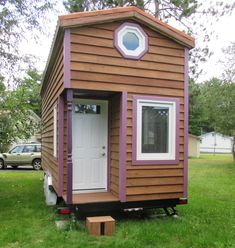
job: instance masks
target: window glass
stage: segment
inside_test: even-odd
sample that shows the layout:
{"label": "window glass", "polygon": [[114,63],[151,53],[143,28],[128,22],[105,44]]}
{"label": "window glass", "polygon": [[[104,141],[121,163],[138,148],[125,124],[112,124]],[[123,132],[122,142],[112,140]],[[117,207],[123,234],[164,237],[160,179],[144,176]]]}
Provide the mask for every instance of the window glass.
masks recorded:
{"label": "window glass", "polygon": [[42,146],[38,145],[36,147],[37,152],[41,152],[41,147]]}
{"label": "window glass", "polygon": [[126,48],[128,50],[134,50],[139,47],[139,39],[135,33],[131,32],[127,32],[123,37],[123,44]]}
{"label": "window glass", "polygon": [[141,153],[168,153],[168,139],[169,135],[168,131],[169,123],[169,108],[165,107],[156,106],[142,106],[142,145],[141,149],[142,149]]}
{"label": "window glass", "polygon": [[100,105],[90,104],[76,104],[75,107],[74,111],[76,112],[74,113],[87,114],[100,114],[101,110]]}
{"label": "window glass", "polygon": [[35,151],[35,146],[33,145],[26,145],[25,147],[24,145],[23,153],[31,153]]}
{"label": "window glass", "polygon": [[16,146],[16,147],[12,149],[10,153],[22,153],[24,147],[22,146]]}

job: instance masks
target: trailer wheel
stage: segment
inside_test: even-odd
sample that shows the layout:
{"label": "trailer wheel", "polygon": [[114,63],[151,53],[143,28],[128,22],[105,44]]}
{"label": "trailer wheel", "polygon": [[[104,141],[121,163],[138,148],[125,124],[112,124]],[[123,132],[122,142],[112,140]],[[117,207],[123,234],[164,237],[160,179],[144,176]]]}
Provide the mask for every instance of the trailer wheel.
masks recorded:
{"label": "trailer wheel", "polygon": [[5,167],[3,159],[0,159],[0,169],[5,169]]}
{"label": "trailer wheel", "polygon": [[32,163],[33,168],[36,170],[40,170],[42,168],[41,163],[41,159],[34,159]]}

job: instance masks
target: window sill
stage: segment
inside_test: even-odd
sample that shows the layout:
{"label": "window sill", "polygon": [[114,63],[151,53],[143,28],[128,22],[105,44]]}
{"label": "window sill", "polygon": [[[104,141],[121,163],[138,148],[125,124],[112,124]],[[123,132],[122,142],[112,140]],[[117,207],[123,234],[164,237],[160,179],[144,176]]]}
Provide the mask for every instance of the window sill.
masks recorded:
{"label": "window sill", "polygon": [[159,160],[138,160],[134,158],[132,160],[132,164],[135,165],[166,165],[179,164],[179,159]]}

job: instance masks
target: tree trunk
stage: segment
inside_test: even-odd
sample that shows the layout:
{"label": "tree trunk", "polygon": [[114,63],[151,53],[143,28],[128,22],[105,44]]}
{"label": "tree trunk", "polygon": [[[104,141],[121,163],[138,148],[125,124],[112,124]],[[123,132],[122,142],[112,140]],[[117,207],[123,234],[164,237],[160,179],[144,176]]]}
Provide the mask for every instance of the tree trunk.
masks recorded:
{"label": "tree trunk", "polygon": [[154,13],[156,18],[160,18],[159,13],[160,15],[159,11],[160,5],[159,0],[154,0],[155,9],[155,13]]}

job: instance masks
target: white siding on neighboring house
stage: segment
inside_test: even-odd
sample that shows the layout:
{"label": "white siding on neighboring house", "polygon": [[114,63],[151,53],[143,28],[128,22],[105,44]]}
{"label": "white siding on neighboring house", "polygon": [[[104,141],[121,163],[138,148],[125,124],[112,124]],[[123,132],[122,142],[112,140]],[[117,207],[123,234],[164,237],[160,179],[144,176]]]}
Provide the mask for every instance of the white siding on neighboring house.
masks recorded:
{"label": "white siding on neighboring house", "polygon": [[232,137],[222,135],[222,134],[214,132],[212,132],[201,135],[201,137],[200,152],[209,153],[231,153],[232,149]]}

